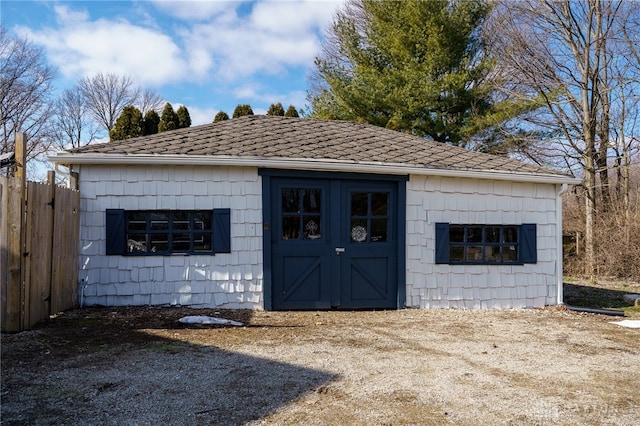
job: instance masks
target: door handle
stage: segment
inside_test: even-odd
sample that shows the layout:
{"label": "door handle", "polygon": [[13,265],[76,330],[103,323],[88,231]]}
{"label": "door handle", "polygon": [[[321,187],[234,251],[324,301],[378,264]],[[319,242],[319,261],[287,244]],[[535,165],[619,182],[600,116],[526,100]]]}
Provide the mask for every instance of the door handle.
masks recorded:
{"label": "door handle", "polygon": [[343,247],[336,247],[335,250],[336,255],[340,255],[340,254],[345,252],[345,248]]}

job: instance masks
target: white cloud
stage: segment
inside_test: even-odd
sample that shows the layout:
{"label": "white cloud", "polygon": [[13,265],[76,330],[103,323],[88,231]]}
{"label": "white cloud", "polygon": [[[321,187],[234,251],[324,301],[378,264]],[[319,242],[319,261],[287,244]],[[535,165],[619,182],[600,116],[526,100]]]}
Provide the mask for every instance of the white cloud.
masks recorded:
{"label": "white cloud", "polygon": [[235,16],[235,11],[239,3],[238,1],[202,0],[151,0],[150,2],[159,10],[168,15],[186,21],[205,21],[217,16],[226,16],[231,17]]}
{"label": "white cloud", "polygon": [[333,14],[341,2],[303,1],[256,2],[246,16],[236,15],[234,20],[226,14],[206,22],[199,22],[185,32],[185,45],[199,45],[206,48],[217,59],[215,69],[217,75],[226,80],[240,80],[257,73],[275,75],[283,73],[287,67],[310,67],[321,46],[321,37]]}
{"label": "white cloud", "polygon": [[[280,101],[286,109],[290,103],[299,108],[304,107],[306,99],[299,86],[300,78],[313,64],[313,59],[320,49],[323,33],[337,8],[345,0],[300,0],[239,2],[235,1],[183,1],[154,0],[150,1],[81,3],[69,2],[55,5],[57,27],[22,28],[30,40],[44,47],[51,63],[59,68],[64,77],[71,80],[106,72],[131,76],[141,87],[177,91],[169,96],[185,102],[209,95],[213,103],[219,103],[230,94],[234,98],[217,107],[228,108],[231,103],[253,103],[255,113],[259,102],[265,106]],[[218,110],[190,104],[189,108],[194,123],[209,123]],[[186,93],[191,83],[196,83],[200,94]],[[287,79],[296,80],[297,87],[287,88]],[[93,8],[93,4],[114,5],[102,8]]]}
{"label": "white cloud", "polygon": [[[159,85],[183,77],[181,74],[190,58],[184,58],[180,49],[169,36],[156,30],[135,25],[125,20],[115,20],[99,19],[91,22],[86,13],[72,12],[67,8],[59,7],[55,9],[61,26],[55,30],[50,28],[40,31],[24,29],[31,40],[45,47],[50,61],[60,69],[63,75],[69,78],[78,78],[103,72],[129,75],[139,82],[143,82],[147,85]],[[205,63],[196,70],[200,73],[206,72],[206,61],[199,61]]]}

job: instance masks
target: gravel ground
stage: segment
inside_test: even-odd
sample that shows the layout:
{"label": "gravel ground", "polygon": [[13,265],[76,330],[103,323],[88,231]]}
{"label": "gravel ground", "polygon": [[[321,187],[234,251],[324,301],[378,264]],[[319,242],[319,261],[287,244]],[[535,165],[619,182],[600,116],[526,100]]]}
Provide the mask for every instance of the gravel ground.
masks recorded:
{"label": "gravel ground", "polygon": [[[148,307],[144,308],[90,308],[66,312],[40,325],[36,330],[2,336],[1,420],[3,425],[270,425],[325,424],[379,425],[440,424],[465,425],[640,425],[640,329],[625,328],[609,323],[621,318],[571,312],[562,308],[480,311],[458,310],[411,310],[364,312],[283,312],[223,311]],[[218,316],[244,322],[244,327],[185,325],[176,320],[185,315]]]}

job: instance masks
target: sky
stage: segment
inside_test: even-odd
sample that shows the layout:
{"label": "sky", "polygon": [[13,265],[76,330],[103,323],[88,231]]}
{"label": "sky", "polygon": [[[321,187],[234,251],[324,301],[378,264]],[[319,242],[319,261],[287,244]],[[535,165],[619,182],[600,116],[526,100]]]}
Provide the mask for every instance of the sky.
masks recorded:
{"label": "sky", "polygon": [[237,104],[250,104],[255,114],[264,114],[271,104],[280,102],[286,110],[290,104],[299,109],[306,107],[307,76],[313,67],[314,57],[319,53],[325,32],[342,0],[279,0],[229,1],[207,0],[185,1],[155,0],[147,1],[57,1],[1,0],[0,5],[0,21],[12,34],[23,37],[42,48],[50,64],[57,68],[58,76],[55,85],[60,91],[73,85],[80,79],[102,73],[111,73],[130,76],[136,85],[153,90],[176,109],[183,104],[188,108],[193,125],[209,123],[218,111],[224,111],[231,115]]}

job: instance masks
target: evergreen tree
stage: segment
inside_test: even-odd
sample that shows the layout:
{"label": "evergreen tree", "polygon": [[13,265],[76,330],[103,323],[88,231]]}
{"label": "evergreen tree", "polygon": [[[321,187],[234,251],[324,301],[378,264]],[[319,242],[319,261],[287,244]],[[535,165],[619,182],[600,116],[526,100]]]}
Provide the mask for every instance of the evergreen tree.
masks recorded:
{"label": "evergreen tree", "polygon": [[233,113],[232,118],[237,118],[243,116],[250,115],[254,115],[253,111],[250,105],[246,104],[240,104],[238,105],[237,105]]}
{"label": "evergreen tree", "polygon": [[127,105],[123,109],[120,115],[115,122],[113,127],[110,132],[110,141],[122,140],[140,136],[143,134],[143,119],[142,114],[139,109],[131,105]]}
{"label": "evergreen tree", "polygon": [[179,128],[179,117],[175,112],[171,104],[167,102],[160,117],[160,121],[158,125],[158,133],[162,132],[172,130]]}
{"label": "evergreen tree", "polygon": [[187,128],[191,126],[191,119],[187,108],[184,105],[179,107],[177,111],[178,121],[178,128]]}
{"label": "evergreen tree", "polygon": [[217,122],[220,121],[229,120],[229,116],[226,112],[222,111],[219,111],[215,116],[213,122]]}
{"label": "evergreen tree", "polygon": [[285,112],[283,107],[281,103],[276,103],[278,104],[271,104],[268,110],[267,111],[266,115],[280,116],[284,116]]}
{"label": "evergreen tree", "polygon": [[299,117],[299,114],[295,107],[292,105],[290,105],[284,115],[284,116],[289,117]]}
{"label": "evergreen tree", "polygon": [[527,106],[517,109],[508,99],[503,110],[491,98],[492,88],[486,82],[494,63],[483,53],[480,29],[490,10],[490,2],[486,0],[471,1],[467,0],[409,0],[401,2],[366,0],[348,0],[344,8],[337,14],[322,52],[316,59],[316,70],[311,82],[309,97],[313,116],[321,118],[359,120],[380,126],[403,131],[444,143],[465,146],[470,137],[522,113]]}
{"label": "evergreen tree", "polygon": [[160,117],[156,111],[152,109],[147,112],[144,117],[143,123],[143,135],[150,135],[158,133],[158,129],[160,121]]}

